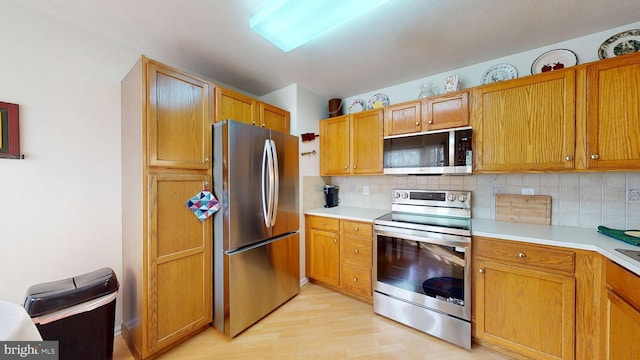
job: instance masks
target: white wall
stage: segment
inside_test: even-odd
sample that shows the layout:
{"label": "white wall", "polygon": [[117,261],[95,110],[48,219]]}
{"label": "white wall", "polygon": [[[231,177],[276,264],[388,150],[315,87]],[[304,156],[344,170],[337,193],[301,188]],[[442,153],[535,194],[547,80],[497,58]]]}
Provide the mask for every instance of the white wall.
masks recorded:
{"label": "white wall", "polygon": [[[45,16],[35,16],[11,5],[2,9],[3,19],[0,23],[0,31],[3,35],[3,50],[0,59],[0,101],[20,104],[21,151],[25,156],[24,160],[0,159],[0,299],[22,303],[28,287],[35,284],[69,277],[105,267],[112,267],[121,279],[121,187],[120,152],[120,81],[140,55]],[[121,303],[118,302],[116,325],[120,324]]]}
{"label": "white wall", "polygon": [[[601,44],[611,36],[626,30],[640,28],[640,22],[630,24],[574,39],[519,53],[476,64],[463,68],[455,69],[442,73],[381,89],[373,89],[366,93],[354,95],[344,99],[344,108],[346,114],[346,109],[354,99],[363,99],[366,104],[372,96],[379,92],[387,95],[391,104],[414,100],[418,98],[421,84],[431,82],[439,87],[440,92],[443,92],[445,79],[451,74],[459,74],[460,90],[480,85],[483,73],[492,66],[503,63],[507,63],[516,67],[519,77],[531,75],[531,66],[538,56],[550,50],[557,49],[568,49],[577,54],[578,64],[586,63],[598,60],[597,52]],[[437,52],[435,52],[429,56],[437,56]]]}

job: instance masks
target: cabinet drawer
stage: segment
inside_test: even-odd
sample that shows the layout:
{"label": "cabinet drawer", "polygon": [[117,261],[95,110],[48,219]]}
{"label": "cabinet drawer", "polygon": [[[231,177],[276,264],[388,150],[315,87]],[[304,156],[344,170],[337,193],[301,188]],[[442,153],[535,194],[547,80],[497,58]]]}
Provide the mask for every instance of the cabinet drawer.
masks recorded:
{"label": "cabinet drawer", "polygon": [[640,312],[640,293],[638,293],[638,289],[640,289],[640,278],[634,274],[609,260],[606,261],[606,277],[607,287],[633,306]]}
{"label": "cabinet drawer", "polygon": [[355,221],[347,220],[342,220],[341,223],[343,233],[346,234],[365,237],[371,239],[373,235],[373,224],[371,223]]}
{"label": "cabinet drawer", "polygon": [[339,231],[340,227],[340,220],[336,218],[331,218],[311,216],[307,217],[306,221],[308,221],[311,228],[323,230],[334,231]]}
{"label": "cabinet drawer", "polygon": [[354,293],[366,296],[371,296],[372,287],[371,280],[371,269],[366,267],[343,263],[341,267],[341,287],[344,289]]}
{"label": "cabinet drawer", "polygon": [[512,242],[504,240],[498,240],[483,238],[474,238],[473,249],[476,256],[506,262],[531,268],[537,268],[543,270],[553,270],[573,274],[575,253],[569,250],[557,249]]}
{"label": "cabinet drawer", "polygon": [[370,268],[372,264],[372,239],[367,239],[351,237],[343,237],[341,253],[342,255],[342,261]]}

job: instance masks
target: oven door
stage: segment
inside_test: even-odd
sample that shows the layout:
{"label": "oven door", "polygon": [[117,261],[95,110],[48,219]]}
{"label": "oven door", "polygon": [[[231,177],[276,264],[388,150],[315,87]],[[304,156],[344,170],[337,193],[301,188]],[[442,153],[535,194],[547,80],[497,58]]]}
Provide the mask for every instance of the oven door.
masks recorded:
{"label": "oven door", "polygon": [[471,297],[470,274],[471,244],[470,237],[437,233],[380,225],[376,225],[374,229],[376,240],[374,248],[374,291],[465,320],[471,321]]}

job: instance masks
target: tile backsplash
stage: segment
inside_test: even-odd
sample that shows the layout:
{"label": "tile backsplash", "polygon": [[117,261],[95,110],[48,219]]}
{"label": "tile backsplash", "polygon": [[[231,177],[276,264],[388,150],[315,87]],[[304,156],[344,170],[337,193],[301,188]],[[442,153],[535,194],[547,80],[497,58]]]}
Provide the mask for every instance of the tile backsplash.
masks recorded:
{"label": "tile backsplash", "polygon": [[[456,176],[365,176],[343,177],[321,177],[305,176],[303,180],[303,210],[324,206],[323,188],[326,183],[340,186],[339,195],[341,205],[371,208],[390,209],[391,189],[401,189],[464,190],[472,191],[472,216],[476,218],[495,219],[495,193],[521,194],[523,189],[532,189],[535,195],[550,195],[552,199],[552,225],[559,225],[588,228],[595,228],[600,225],[621,229],[640,229],[640,173],[626,172],[610,173],[505,174]],[[368,190],[368,195],[363,194]]]}

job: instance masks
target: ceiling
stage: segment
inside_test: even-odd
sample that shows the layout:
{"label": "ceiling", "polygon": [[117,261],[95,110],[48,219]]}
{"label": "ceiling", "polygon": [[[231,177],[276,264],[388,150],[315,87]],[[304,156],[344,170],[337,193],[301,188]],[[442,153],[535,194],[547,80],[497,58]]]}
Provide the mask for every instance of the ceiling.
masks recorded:
{"label": "ceiling", "polygon": [[147,56],[177,67],[189,70],[258,96],[296,83],[325,98],[344,98],[478,63],[636,22],[640,13],[639,0],[394,0],[362,17],[288,53],[283,52],[249,29],[249,19],[266,1],[261,0],[12,0],[15,4],[46,13],[117,42]]}

